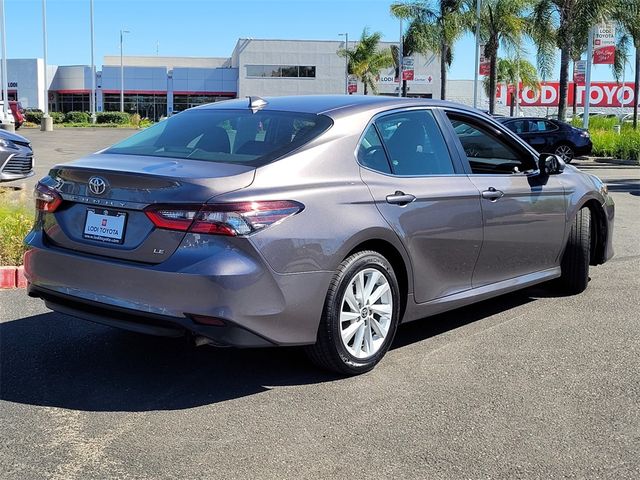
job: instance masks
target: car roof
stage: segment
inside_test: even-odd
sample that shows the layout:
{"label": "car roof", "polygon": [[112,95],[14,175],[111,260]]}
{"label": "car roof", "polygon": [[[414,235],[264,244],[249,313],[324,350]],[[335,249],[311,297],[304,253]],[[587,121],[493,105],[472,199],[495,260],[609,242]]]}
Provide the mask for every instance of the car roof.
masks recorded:
{"label": "car roof", "polygon": [[501,122],[504,123],[508,121],[526,120],[537,121],[543,120],[544,121],[552,121],[552,122],[556,119],[551,119],[540,117],[502,117],[500,118],[496,118],[496,120]]}
{"label": "car roof", "polygon": [[[393,96],[361,95],[301,95],[295,96],[266,97],[262,98],[268,103],[259,110],[285,111],[316,114],[345,115],[370,110],[389,109],[416,106],[449,107],[476,113],[481,113],[481,111],[457,103],[431,99],[397,97]],[[195,109],[249,109],[249,98],[228,100],[200,106]]]}

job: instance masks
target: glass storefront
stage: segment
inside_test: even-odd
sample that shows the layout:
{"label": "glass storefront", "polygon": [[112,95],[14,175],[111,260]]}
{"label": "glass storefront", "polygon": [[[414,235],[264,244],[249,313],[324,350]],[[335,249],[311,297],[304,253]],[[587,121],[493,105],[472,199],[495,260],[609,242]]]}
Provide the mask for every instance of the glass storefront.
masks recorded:
{"label": "glass storefront", "polygon": [[227,97],[228,96],[205,95],[180,95],[174,94],[174,109],[173,109],[175,113],[185,110],[189,108],[208,103],[212,103],[217,101],[226,100],[234,97],[233,96]]}
{"label": "glass storefront", "polygon": [[90,111],[90,93],[68,94],[61,93],[57,95],[57,102],[49,106],[53,106],[52,110],[65,113],[72,111],[81,111],[86,112]]}
{"label": "glass storefront", "polygon": [[[156,121],[167,114],[167,94],[129,94],[125,93],[124,98],[124,111],[132,114],[137,113],[143,118],[147,118],[151,120]],[[104,111],[120,111],[120,94],[110,94],[103,94],[103,107]]]}

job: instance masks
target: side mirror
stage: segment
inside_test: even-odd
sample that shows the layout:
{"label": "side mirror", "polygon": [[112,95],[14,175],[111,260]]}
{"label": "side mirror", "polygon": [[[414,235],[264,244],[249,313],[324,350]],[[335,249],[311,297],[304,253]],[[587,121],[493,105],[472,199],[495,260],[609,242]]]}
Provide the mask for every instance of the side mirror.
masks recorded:
{"label": "side mirror", "polygon": [[553,175],[562,173],[564,170],[566,165],[564,161],[558,156],[554,154],[542,153],[538,159],[538,167],[541,175]]}

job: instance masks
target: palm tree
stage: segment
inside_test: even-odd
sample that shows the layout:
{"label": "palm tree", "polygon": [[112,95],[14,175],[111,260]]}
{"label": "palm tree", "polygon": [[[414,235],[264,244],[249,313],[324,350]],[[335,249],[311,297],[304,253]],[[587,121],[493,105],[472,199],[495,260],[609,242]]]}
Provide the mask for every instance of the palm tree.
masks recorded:
{"label": "palm tree", "polygon": [[[467,20],[464,18],[468,13],[465,7],[465,0],[439,0],[436,7],[432,8],[430,4],[425,2],[401,3],[392,4],[390,8],[391,14],[397,18],[410,21],[409,26],[404,36],[403,43],[403,54],[408,57],[415,52],[426,54],[430,51],[440,56],[440,99],[446,99],[447,74],[453,59],[453,45],[464,33]],[[396,60],[396,64],[399,65],[397,47],[392,47]],[[403,96],[406,96],[406,81],[403,81]]]}
{"label": "palm tree", "polygon": [[[497,75],[496,79],[498,83],[505,83],[508,87],[513,86],[514,90],[510,100],[510,116],[514,116],[515,102],[518,94],[519,82],[524,87],[528,87],[536,91],[540,89],[540,84],[536,67],[527,60],[519,58],[513,59],[499,59],[497,63]],[[484,78],[483,85],[488,97],[491,93],[489,82],[489,77]]]}
{"label": "palm tree", "polygon": [[[571,60],[580,57],[587,39],[591,26],[606,18],[613,10],[613,2],[609,0],[537,0],[534,5],[533,22],[533,28],[540,27],[548,30],[549,38],[554,40],[556,45],[560,50],[560,66],[558,118],[564,118],[566,113],[569,76],[569,64]],[[549,29],[550,22],[554,28]]]}
{"label": "palm tree", "polygon": [[[530,22],[527,15],[532,5],[532,0],[483,0],[480,18],[480,26],[481,36],[485,43],[485,54],[490,60],[489,91],[489,110],[492,114],[495,108],[495,95],[498,71],[498,51],[501,46],[512,52],[518,51],[522,43],[522,38],[530,31],[529,26]],[[476,5],[474,0],[471,5]]]}
{"label": "palm tree", "polygon": [[367,95],[369,89],[375,94],[377,91],[377,79],[382,69],[393,65],[393,58],[390,49],[386,48],[381,50],[379,45],[382,37],[382,32],[375,32],[369,35],[369,30],[365,27],[358,43],[354,49],[340,49],[337,54],[348,59],[348,73],[354,75],[364,84],[364,94]]}
{"label": "palm tree", "polygon": [[635,49],[635,66],[634,89],[633,116],[633,128],[637,130],[638,124],[638,101],[640,93],[640,0],[618,0],[615,6],[614,18],[622,29],[622,34],[618,42],[618,46],[616,54],[616,62],[614,65],[614,72],[618,79],[627,59],[628,44],[632,43]]}

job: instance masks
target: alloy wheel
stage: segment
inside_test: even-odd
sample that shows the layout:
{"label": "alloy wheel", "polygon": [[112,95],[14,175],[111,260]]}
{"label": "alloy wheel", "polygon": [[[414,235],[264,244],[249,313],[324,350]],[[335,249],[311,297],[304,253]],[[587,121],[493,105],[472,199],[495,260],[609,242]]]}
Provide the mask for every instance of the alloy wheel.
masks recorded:
{"label": "alloy wheel", "polygon": [[391,325],[393,310],[393,298],[389,281],[382,272],[374,268],[366,268],[356,273],[348,283],[341,303],[340,318],[340,333],[342,342],[349,354],[358,359],[370,358],[377,353],[384,343]]}
{"label": "alloy wheel", "polygon": [[571,161],[573,157],[573,151],[571,147],[567,145],[561,145],[556,148],[556,149],[555,153],[562,158],[563,161],[567,162],[567,163]]}

